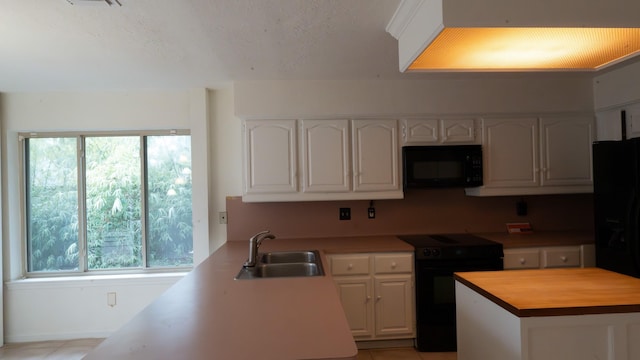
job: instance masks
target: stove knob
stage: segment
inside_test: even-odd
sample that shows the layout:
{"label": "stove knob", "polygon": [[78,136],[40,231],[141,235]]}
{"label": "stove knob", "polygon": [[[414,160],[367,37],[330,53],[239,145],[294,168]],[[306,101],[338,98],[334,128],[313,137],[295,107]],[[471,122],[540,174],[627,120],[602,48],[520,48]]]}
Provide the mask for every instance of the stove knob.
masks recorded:
{"label": "stove knob", "polygon": [[426,249],[426,247],[423,251],[423,254],[428,257],[431,256],[431,251],[430,249]]}
{"label": "stove knob", "polygon": [[438,257],[436,256],[440,256],[440,250],[438,249],[433,249],[432,254],[433,252],[433,256]]}

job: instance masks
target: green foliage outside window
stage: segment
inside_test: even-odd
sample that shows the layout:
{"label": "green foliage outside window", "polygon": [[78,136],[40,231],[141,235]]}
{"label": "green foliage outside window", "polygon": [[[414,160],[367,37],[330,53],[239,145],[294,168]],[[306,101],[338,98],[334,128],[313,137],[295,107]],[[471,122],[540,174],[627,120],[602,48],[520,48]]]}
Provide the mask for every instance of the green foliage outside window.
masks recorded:
{"label": "green foliage outside window", "polygon": [[[78,196],[78,163],[77,138],[30,138],[27,143],[27,218],[29,271],[81,271],[80,239],[86,238],[86,257],[84,261],[86,270],[139,268],[144,267],[192,266],[191,160],[190,136],[116,136],[111,137],[84,137],[85,159],[85,170],[81,178],[86,200],[84,204],[86,237],[80,236]],[[146,175],[144,183],[141,177],[143,165]]]}

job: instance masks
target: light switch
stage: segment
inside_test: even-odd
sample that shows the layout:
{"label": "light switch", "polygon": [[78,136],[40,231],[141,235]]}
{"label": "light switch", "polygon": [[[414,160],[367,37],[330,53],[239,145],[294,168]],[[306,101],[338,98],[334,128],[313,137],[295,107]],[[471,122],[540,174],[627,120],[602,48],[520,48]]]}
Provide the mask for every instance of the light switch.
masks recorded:
{"label": "light switch", "polygon": [[116,292],[108,292],[107,295],[107,305],[111,307],[114,307],[116,304]]}

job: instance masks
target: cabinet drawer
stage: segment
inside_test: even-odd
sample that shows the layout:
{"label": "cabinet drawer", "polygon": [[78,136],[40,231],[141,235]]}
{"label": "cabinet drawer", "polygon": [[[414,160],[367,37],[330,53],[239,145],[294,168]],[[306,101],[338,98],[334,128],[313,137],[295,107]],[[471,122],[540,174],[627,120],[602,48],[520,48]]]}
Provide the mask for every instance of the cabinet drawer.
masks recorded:
{"label": "cabinet drawer", "polygon": [[562,267],[580,267],[580,251],[579,247],[572,247],[570,248],[546,249],[543,250],[543,268]]}
{"label": "cabinet drawer", "polygon": [[411,253],[404,254],[396,253],[397,254],[392,254],[374,255],[374,270],[376,274],[385,273],[408,273],[412,272],[413,258]]}
{"label": "cabinet drawer", "polygon": [[512,250],[504,251],[504,270],[513,269],[525,269],[540,268],[539,251],[536,249],[530,249],[528,250]]}
{"label": "cabinet drawer", "polygon": [[334,255],[330,257],[331,275],[365,275],[370,273],[369,265],[369,255],[348,255],[344,256],[340,255]]}

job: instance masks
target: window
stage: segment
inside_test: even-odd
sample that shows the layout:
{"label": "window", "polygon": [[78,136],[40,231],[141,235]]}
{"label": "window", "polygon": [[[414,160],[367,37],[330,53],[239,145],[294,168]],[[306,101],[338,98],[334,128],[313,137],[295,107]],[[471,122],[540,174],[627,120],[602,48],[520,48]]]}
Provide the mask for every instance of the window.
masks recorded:
{"label": "window", "polygon": [[27,269],[28,273],[75,273],[92,271],[181,268],[193,265],[191,190],[191,156],[190,135],[181,133],[170,135],[166,132],[143,134],[20,134],[24,148]]}

